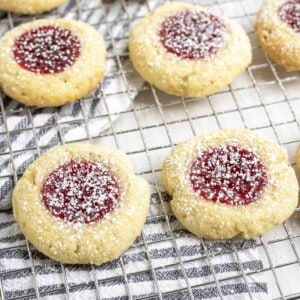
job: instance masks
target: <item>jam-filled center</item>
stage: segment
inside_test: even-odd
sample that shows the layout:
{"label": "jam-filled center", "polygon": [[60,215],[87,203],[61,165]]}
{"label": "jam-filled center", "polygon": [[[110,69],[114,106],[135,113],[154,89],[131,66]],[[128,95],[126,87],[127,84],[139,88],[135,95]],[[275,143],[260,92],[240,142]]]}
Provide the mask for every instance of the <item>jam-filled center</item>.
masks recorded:
{"label": "jam-filled center", "polygon": [[79,38],[69,30],[58,26],[44,25],[26,32],[17,38],[14,42],[13,49],[12,49],[14,58],[18,65],[27,70],[35,73],[46,74],[58,73],[62,72],[67,68],[73,65],[80,54],[81,44]]}
{"label": "jam-filled center", "polygon": [[300,32],[300,0],[289,0],[285,2],[279,7],[278,14],[281,20],[288,24],[295,32]]}
{"label": "jam-filled center", "polygon": [[185,12],[180,12],[167,18],[162,24],[159,34],[161,42],[168,52],[172,53],[182,58],[191,59],[208,59],[213,57],[217,53],[219,49],[223,48],[228,36],[228,34],[226,26],[222,19],[214,15],[201,11],[197,12],[189,11],[183,11]]}
{"label": "jam-filled center", "polygon": [[42,190],[42,199],[46,207],[50,210],[53,215],[70,222],[77,223],[88,223],[96,221],[103,218],[117,207],[120,199],[120,190],[116,180],[109,170],[100,163],[87,161],[72,161],[60,166],[51,173],[49,175],[45,181]]}
{"label": "jam-filled center", "polygon": [[267,177],[266,168],[256,155],[251,151],[232,145],[228,146],[223,146],[206,151],[196,158],[191,167],[189,176],[194,191],[203,198],[207,200],[233,205],[246,205],[251,203],[257,201],[262,194],[267,183]]}

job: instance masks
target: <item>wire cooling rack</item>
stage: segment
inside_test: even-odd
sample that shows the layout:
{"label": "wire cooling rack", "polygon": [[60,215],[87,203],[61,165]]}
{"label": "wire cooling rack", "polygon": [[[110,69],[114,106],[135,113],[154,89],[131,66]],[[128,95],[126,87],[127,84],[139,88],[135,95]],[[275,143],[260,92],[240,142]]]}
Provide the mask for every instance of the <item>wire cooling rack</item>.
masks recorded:
{"label": "wire cooling rack", "polygon": [[[48,259],[36,251],[21,234],[9,208],[0,213],[0,299],[209,299],[300,299],[300,212],[295,212],[291,219],[262,237],[246,241],[208,241],[196,238],[184,230],[171,213],[168,202],[169,198],[164,191],[160,177],[161,163],[173,146],[197,134],[225,127],[249,128],[275,139],[287,149],[293,166],[295,152],[300,140],[300,77],[298,72],[289,73],[265,57],[255,38],[254,27],[255,15],[262,1],[243,0],[205,0],[193,1],[208,7],[212,11],[226,15],[241,23],[249,35],[252,43],[254,56],[252,65],[230,85],[224,90],[206,98],[185,100],[162,93],[146,83],[132,85],[132,82],[142,82],[129,61],[127,47],[129,30],[132,23],[164,1],[142,0],[97,1],[93,0],[77,0],[46,14],[30,17],[0,13],[0,35],[22,22],[27,22],[37,18],[65,17],[80,19],[93,25],[102,32],[107,44],[109,71],[103,84],[85,99],[65,107],[45,109],[29,108],[13,101],[1,93],[0,106],[0,183],[3,199],[9,203],[13,186],[28,164],[45,151],[55,145],[78,141],[111,146],[124,150],[136,163],[138,173],[149,181],[152,191],[151,208],[144,228],[132,247],[119,260],[100,266],[83,266],[59,264]],[[111,109],[110,103],[121,100],[132,104]],[[111,88],[106,89],[110,80],[114,82]],[[100,110],[96,109],[99,102],[102,106]]]}

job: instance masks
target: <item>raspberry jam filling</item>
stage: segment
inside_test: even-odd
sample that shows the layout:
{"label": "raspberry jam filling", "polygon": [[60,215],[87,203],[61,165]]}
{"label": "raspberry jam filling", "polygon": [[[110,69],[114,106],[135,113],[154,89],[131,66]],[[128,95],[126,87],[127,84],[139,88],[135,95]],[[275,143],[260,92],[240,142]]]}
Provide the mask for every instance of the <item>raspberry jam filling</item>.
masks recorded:
{"label": "raspberry jam filling", "polygon": [[279,7],[278,14],[281,20],[289,25],[296,32],[300,32],[300,0],[288,0]]}
{"label": "raspberry jam filling", "polygon": [[202,11],[198,12],[188,11],[183,11],[167,18],[162,24],[159,34],[161,42],[168,52],[172,53],[182,58],[191,59],[208,59],[213,57],[224,45],[228,37],[228,34],[226,26],[222,19],[214,15]]}
{"label": "raspberry jam filling", "polygon": [[88,223],[96,221],[103,218],[117,207],[120,199],[120,190],[116,180],[109,170],[99,163],[86,161],[75,161],[73,160],[60,166],[51,173],[46,179],[42,189],[42,199],[44,203],[53,215],[67,221],[75,223]]}
{"label": "raspberry jam filling", "polygon": [[266,168],[255,154],[251,151],[233,145],[221,147],[206,151],[193,162],[190,172],[190,181],[195,192],[202,197],[207,200],[233,205],[246,205],[251,203],[257,201],[262,194],[267,183],[267,177]]}
{"label": "raspberry jam filling", "polygon": [[45,25],[31,30],[21,35],[15,40],[12,51],[15,61],[23,68],[34,73],[47,74],[58,73],[62,72],[67,68],[73,65],[80,54],[81,44],[79,38],[69,30],[58,26]]}

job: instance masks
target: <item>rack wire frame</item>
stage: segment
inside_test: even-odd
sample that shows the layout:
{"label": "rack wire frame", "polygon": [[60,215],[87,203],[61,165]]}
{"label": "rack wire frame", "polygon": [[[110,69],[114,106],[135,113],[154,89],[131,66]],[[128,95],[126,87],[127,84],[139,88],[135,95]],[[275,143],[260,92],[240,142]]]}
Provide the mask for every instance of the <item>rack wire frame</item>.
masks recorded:
{"label": "rack wire frame", "polygon": [[[143,230],[141,234],[142,241],[134,246],[144,248],[156,291],[153,295],[134,299],[164,299],[165,296],[174,294],[181,291],[185,293],[187,299],[196,299],[194,292],[196,288],[214,285],[217,289],[219,299],[223,299],[225,295],[222,289],[222,283],[235,279],[241,279],[247,287],[247,293],[250,299],[256,299],[248,279],[250,275],[254,275],[257,271],[245,270],[240,258],[240,251],[235,240],[231,240],[231,247],[228,253],[233,253],[239,266],[239,274],[222,279],[218,279],[214,266],[211,261],[212,257],[207,248],[207,241],[200,239],[199,241],[206,253],[200,257],[182,260],[179,247],[170,224],[170,214],[166,208],[165,197],[161,190],[157,176],[161,170],[154,167],[151,161],[149,152],[158,149],[175,147],[169,128],[174,123],[188,122],[193,135],[197,133],[194,123],[199,117],[192,117],[189,112],[187,101],[182,99],[177,99],[165,105],[161,100],[159,94],[153,86],[143,86],[138,92],[146,90],[151,91],[154,101],[150,106],[136,107],[134,97],[127,81],[127,75],[129,71],[125,70],[122,61],[124,57],[128,57],[128,53],[119,54],[116,50],[116,38],[114,38],[111,29],[111,21],[107,19],[105,3],[100,0],[97,6],[104,14],[104,24],[108,27],[109,42],[113,45],[108,57],[116,59],[119,70],[115,73],[120,75],[126,87],[126,93],[132,98],[133,106],[130,110],[118,113],[122,118],[122,114],[129,111],[133,113],[137,123],[139,132],[143,141],[144,150],[131,151],[127,154],[145,153],[150,166],[150,171],[141,173],[140,175],[153,175],[154,181],[153,185],[158,194],[163,213],[159,215],[148,217],[147,222],[156,219],[163,219],[167,222],[168,237],[163,240],[172,242],[178,261],[162,267],[154,267],[149,246],[162,241],[147,241]],[[254,64],[247,69],[247,73],[251,79],[252,85],[259,97],[260,103],[246,108],[250,109],[258,107],[262,108],[268,117],[269,125],[252,128],[254,130],[271,129],[280,144],[285,145],[300,142],[300,138],[287,142],[282,142],[277,131],[277,127],[286,123],[274,122],[268,111],[267,107],[273,103],[265,103],[260,87],[264,85],[278,84],[285,99],[275,102],[287,104],[293,117],[288,123],[296,124],[300,131],[300,124],[292,104],[293,101],[300,101],[299,97],[293,98],[289,97],[284,84],[300,78],[299,74],[289,76],[283,79],[279,75],[275,64],[266,57],[267,62]],[[285,222],[283,226],[287,237],[265,241],[264,237],[259,237],[259,241],[254,247],[262,246],[269,262],[269,267],[264,268],[258,272],[271,271],[273,276],[281,299],[297,299],[300,295],[300,288],[297,294],[290,295],[284,293],[277,274],[278,270],[282,267],[294,264],[300,265],[300,251],[295,244],[295,239],[300,238],[300,235],[293,235]],[[0,251],[4,251],[26,246],[31,266],[30,268],[35,294],[14,298],[6,298],[2,282],[2,277],[8,274],[13,274],[27,269],[12,270],[0,273],[0,299],[27,299],[34,298],[39,299],[47,295],[52,295],[56,293],[64,293],[68,299],[72,299],[72,291],[89,283],[95,287],[95,299],[102,299],[101,284],[106,281],[120,276],[98,279],[94,266],[90,266],[90,270],[93,280],[87,283],[72,285],[68,283],[68,265],[61,265],[63,287],[48,291],[40,291],[36,273],[35,262],[32,256],[32,248],[27,239],[25,245],[5,248]],[[33,115],[35,109],[24,106],[14,111],[6,111],[4,105],[3,98],[1,93],[0,98],[1,115],[4,121],[5,133],[7,138],[9,151],[1,154],[8,154],[11,158],[13,179],[15,183],[21,175],[17,173],[17,169],[14,163],[14,155],[24,150],[14,150],[11,143],[11,135],[24,129],[9,130],[6,117],[7,113],[16,113],[22,110],[28,115],[35,140],[35,146],[26,148],[26,150],[36,150],[38,157],[48,146],[39,146],[39,142],[37,130],[47,126],[35,126]],[[160,284],[156,274],[161,268],[173,266],[178,267],[184,279],[185,287],[165,293],[161,291]],[[196,260],[205,260],[210,268],[213,280],[196,285],[192,285],[185,271],[185,265]],[[115,130],[113,119],[114,114],[108,112],[106,116],[110,119],[111,129],[97,136],[92,136],[89,129],[89,121],[100,116],[89,118],[84,109],[83,102],[79,101],[82,118],[88,138],[81,140],[92,143],[99,138],[107,136],[113,137],[116,147],[119,147],[118,135],[132,131],[130,130]],[[288,264],[280,264],[274,265],[270,256],[269,246],[277,242],[288,241],[292,247],[296,259]],[[165,128],[170,145],[149,148],[145,142],[144,131],[160,126]],[[139,123],[138,111],[156,107],[163,124],[154,124],[144,127]],[[165,117],[165,107],[180,104],[187,118],[168,122]],[[122,271],[122,277],[127,293],[127,299],[133,299],[130,284],[128,277],[145,271],[127,272],[122,256],[118,261]],[[220,5],[227,2],[234,3],[241,3],[243,10],[243,15],[253,22],[255,14],[247,14],[246,1],[234,0],[214,0],[206,3],[205,6]],[[236,94],[239,90],[247,89],[249,87],[235,88],[229,84],[229,90],[245,128],[247,128],[247,123],[243,115],[244,109],[239,104]],[[253,74],[256,70],[269,67],[275,79],[262,82],[258,82]],[[60,122],[56,108],[53,112],[54,124],[58,133],[60,145],[65,143],[62,126],[73,121]],[[207,99],[212,113],[203,117],[214,117],[219,127],[222,128],[221,116],[226,112],[218,112],[214,106],[212,97],[208,95]],[[76,0],[75,15],[79,20],[86,9],[82,5],[80,0]],[[135,20],[131,18],[126,0],[121,0],[124,11],[124,19],[130,23]],[[15,18],[12,14],[8,13],[7,18],[0,20],[0,22],[8,24],[10,28],[14,28]],[[99,94],[92,94],[93,98],[101,98],[107,106],[107,95],[103,91],[100,84]],[[151,0],[139,1],[147,7],[147,11],[151,10]],[[50,15],[54,17],[59,16],[58,11],[54,10]],[[196,98],[188,101],[202,101]],[[190,1],[200,3],[202,1]],[[250,36],[255,32],[249,32]],[[121,37],[125,40],[129,37]],[[299,214],[299,208],[295,212]],[[25,21],[29,21],[26,16]],[[227,254],[224,252],[219,255]]]}

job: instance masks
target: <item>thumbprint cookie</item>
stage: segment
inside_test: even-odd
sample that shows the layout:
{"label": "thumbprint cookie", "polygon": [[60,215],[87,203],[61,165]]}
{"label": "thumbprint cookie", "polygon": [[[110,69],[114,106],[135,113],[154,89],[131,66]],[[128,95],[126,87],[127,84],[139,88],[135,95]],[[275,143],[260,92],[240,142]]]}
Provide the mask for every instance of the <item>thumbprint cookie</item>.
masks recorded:
{"label": "thumbprint cookie", "polygon": [[40,252],[53,259],[64,263],[89,264],[100,264],[117,258],[132,244],[141,230],[146,218],[150,199],[149,185],[144,179],[135,175],[133,165],[127,156],[118,150],[100,147],[87,144],[71,144],[52,149],[31,164],[17,183],[13,193],[13,208],[14,216],[20,226],[21,230],[27,238]]}
{"label": "thumbprint cookie", "polygon": [[80,99],[95,88],[104,76],[106,51],[104,42],[100,32],[89,25],[79,21],[63,19],[57,19],[55,20],[40,20],[18,26],[7,33],[0,42],[0,84],[7,95],[16,100],[26,105],[43,107],[52,106],[57,106]]}
{"label": "thumbprint cookie", "polygon": [[267,55],[276,62],[284,67],[288,70],[300,70],[300,0],[270,0],[265,2],[258,15],[256,23],[256,31],[257,37],[262,48]]}
{"label": "thumbprint cookie", "polygon": [[268,140],[249,130],[241,130],[227,129],[209,133],[197,137],[177,146],[163,163],[162,176],[167,192],[173,196],[171,207],[176,217],[186,228],[197,236],[213,239],[225,239],[234,237],[249,238],[260,235],[288,219],[298,205],[298,184],[294,169],[289,165],[287,152],[274,141]]}
{"label": "thumbprint cookie", "polygon": [[199,5],[177,2],[168,2],[155,10],[137,23],[131,31],[129,42],[129,53],[134,66],[138,73],[147,81],[159,89],[170,94],[185,97],[195,97],[207,95],[220,91],[250,64],[252,57],[250,42],[248,37],[240,25],[234,22],[210,13]]}
{"label": "thumbprint cookie", "polygon": [[0,0],[0,9],[2,9],[10,12],[22,14],[32,14],[44,12],[52,9],[68,1],[66,0]]}

